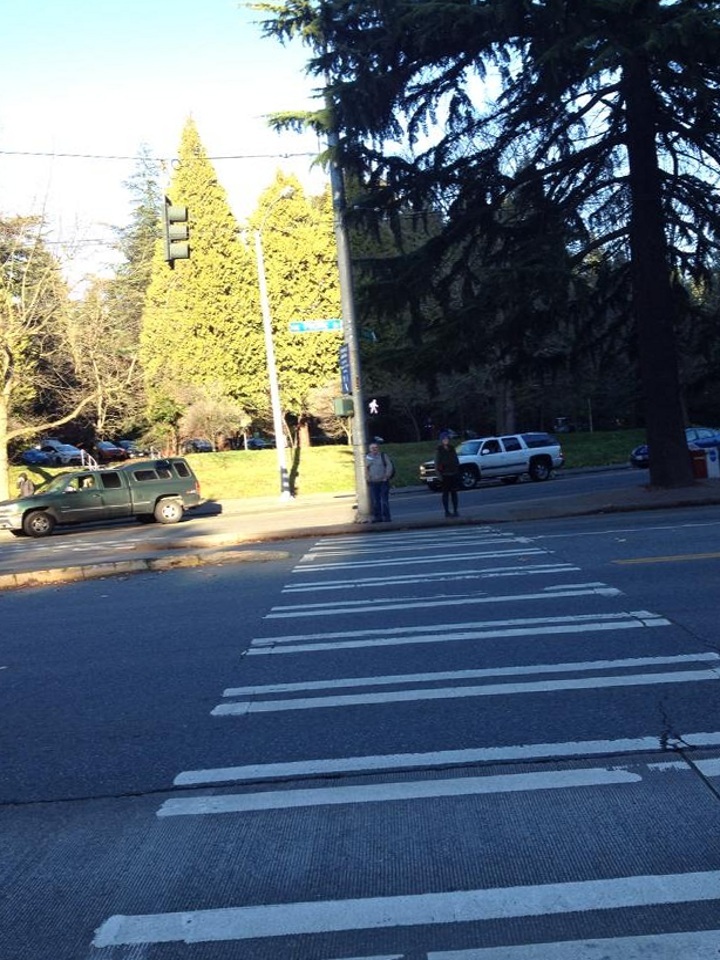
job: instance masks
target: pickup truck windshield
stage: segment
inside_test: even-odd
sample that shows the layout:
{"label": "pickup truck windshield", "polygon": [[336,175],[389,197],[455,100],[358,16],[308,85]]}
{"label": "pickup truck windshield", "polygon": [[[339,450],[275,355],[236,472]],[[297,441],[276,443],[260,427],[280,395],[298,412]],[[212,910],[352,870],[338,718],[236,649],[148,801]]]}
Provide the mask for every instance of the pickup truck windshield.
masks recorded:
{"label": "pickup truck windshield", "polygon": [[36,491],[37,494],[56,493],[63,493],[67,487],[69,482],[72,477],[66,474],[60,474],[51,480]]}

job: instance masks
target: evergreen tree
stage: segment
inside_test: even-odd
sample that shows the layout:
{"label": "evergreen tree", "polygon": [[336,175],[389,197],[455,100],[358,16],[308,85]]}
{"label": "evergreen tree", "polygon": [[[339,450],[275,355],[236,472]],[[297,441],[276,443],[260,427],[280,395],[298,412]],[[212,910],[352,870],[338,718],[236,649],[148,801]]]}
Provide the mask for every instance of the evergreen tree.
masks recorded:
{"label": "evergreen tree", "polygon": [[[338,380],[340,332],[291,333],[290,324],[294,321],[340,319],[340,296],[330,191],[317,198],[307,197],[297,179],[279,173],[270,187],[261,195],[257,209],[250,222],[251,229],[260,231],[267,284],[281,405],[286,416],[299,427],[302,441],[308,442],[307,426],[316,391]],[[258,385],[267,391],[267,372]],[[257,322],[262,323],[258,305]],[[258,395],[255,404],[262,404]]]}
{"label": "evergreen tree", "polygon": [[160,409],[177,403],[185,387],[215,384],[233,402],[245,406],[252,396],[254,384],[262,374],[262,330],[248,310],[242,292],[250,287],[253,265],[251,256],[239,241],[238,226],[230,209],[225,192],[201,142],[194,122],[189,119],[182,133],[177,164],[167,193],[174,205],[186,206],[189,211],[191,259],[176,262],[173,270],[165,263],[162,240],[157,240],[142,318],[141,360],[145,374],[150,409]]}
{"label": "evergreen tree", "polygon": [[[447,213],[442,243],[433,243],[434,259],[462,241],[485,237],[494,229],[509,194],[536,181],[562,216],[573,253],[605,248],[612,257],[628,261],[649,443],[653,450],[651,482],[667,487],[691,481],[684,435],[674,330],[674,272],[698,275],[708,270],[720,236],[720,199],[716,190],[720,129],[715,103],[720,83],[720,27],[715,0],[616,0],[580,0],[569,5],[565,0],[487,0],[483,3],[394,0],[390,3],[290,1],[259,5],[271,14],[265,29],[281,38],[300,34],[314,50],[309,69],[325,79],[339,135],[338,161],[367,184],[372,201],[367,210],[391,210],[406,203],[419,210],[440,202]],[[489,103],[480,83],[492,73],[499,92]],[[328,121],[324,109],[314,119],[321,126]]]}

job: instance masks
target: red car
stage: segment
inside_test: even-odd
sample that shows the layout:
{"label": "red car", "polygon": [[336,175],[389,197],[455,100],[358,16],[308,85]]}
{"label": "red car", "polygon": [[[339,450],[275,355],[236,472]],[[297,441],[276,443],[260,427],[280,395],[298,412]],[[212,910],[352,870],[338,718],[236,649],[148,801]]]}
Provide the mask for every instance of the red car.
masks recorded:
{"label": "red car", "polygon": [[128,459],[128,452],[124,449],[108,441],[99,441],[96,445],[96,457],[99,463],[106,463],[124,460]]}

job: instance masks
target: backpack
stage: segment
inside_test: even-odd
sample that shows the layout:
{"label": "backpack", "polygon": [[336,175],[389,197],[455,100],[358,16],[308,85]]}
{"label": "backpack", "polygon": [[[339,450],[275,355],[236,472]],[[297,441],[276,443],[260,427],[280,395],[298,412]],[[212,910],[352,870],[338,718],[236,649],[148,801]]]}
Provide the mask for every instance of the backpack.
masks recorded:
{"label": "backpack", "polygon": [[[392,460],[383,453],[381,455],[385,469],[388,474],[388,479],[394,478],[396,472],[395,470],[395,466]],[[389,464],[389,471],[388,468],[388,462]]]}

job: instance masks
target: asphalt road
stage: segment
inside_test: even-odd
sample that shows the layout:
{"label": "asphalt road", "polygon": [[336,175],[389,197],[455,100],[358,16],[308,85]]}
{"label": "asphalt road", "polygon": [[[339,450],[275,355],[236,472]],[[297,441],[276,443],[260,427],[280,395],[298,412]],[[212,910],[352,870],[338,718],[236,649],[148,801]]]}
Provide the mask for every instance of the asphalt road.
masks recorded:
{"label": "asphalt road", "polygon": [[708,960],[720,951],[720,655],[715,615],[720,525],[716,507],[680,511],[318,538],[282,543],[286,557],[267,564],[209,567],[1,594],[0,683],[3,697],[1,847],[0,960],[390,960],[671,960]]}
{"label": "asphalt road", "polygon": [[[283,535],[281,525],[284,517],[287,521],[287,536],[295,527],[313,535],[328,522],[352,522],[354,495],[331,498],[301,497],[289,506],[278,499],[211,503],[192,513],[179,525],[141,525],[132,519],[94,526],[90,525],[60,528],[50,537],[41,539],[16,538],[6,531],[0,531],[0,574],[126,560],[163,550],[182,538],[237,536],[239,542]],[[556,478],[546,483],[524,482],[509,486],[493,481],[481,484],[477,489],[460,493],[460,511],[465,517],[511,504],[525,505],[528,509],[562,503],[574,495],[637,489],[648,480],[645,471],[620,470],[559,472]],[[392,497],[393,518],[398,522],[416,523],[441,516],[440,496],[422,487],[394,490]]]}

